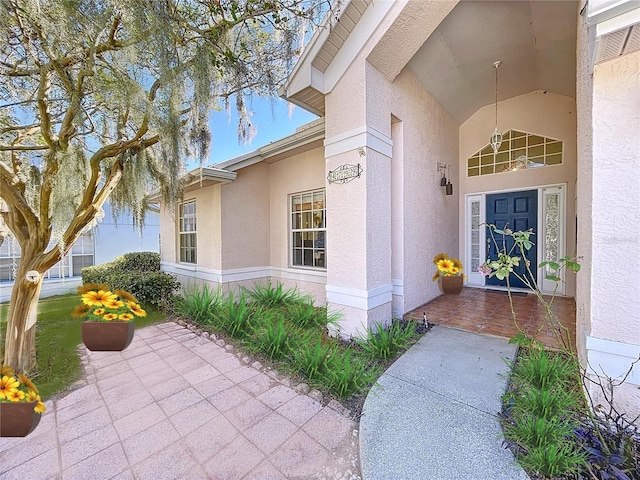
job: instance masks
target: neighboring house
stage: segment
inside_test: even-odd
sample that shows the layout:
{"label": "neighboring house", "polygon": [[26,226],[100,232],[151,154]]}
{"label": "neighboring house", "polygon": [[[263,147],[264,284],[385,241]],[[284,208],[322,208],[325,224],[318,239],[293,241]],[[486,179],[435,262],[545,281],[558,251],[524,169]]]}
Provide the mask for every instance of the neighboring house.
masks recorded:
{"label": "neighboring house", "polygon": [[[113,216],[108,202],[103,208],[105,215],[102,221],[90,231],[82,234],[65,257],[64,261],[60,262],[46,272],[41,291],[41,297],[74,292],[77,286],[81,284],[81,268],[108,262],[125,253],[136,251],[159,251],[159,237],[160,227],[159,214],[151,211],[147,215],[147,222],[141,231],[134,226],[130,215],[122,215],[118,218]],[[20,247],[14,237],[9,235],[0,247],[0,302],[9,301],[13,285],[14,277],[20,257]]]}
{"label": "neighboring house", "polygon": [[[582,271],[567,276],[559,294],[575,297],[577,309],[577,347],[582,364],[617,378],[625,373],[640,353],[640,3],[634,0],[497,2],[444,0],[439,2],[344,0],[315,34],[282,92],[288,100],[322,117],[321,121],[250,154],[196,172],[177,212],[162,211],[161,231],[163,268],[187,280],[203,280],[230,288],[266,279],[296,286],[344,315],[339,332],[353,336],[429,301],[440,293],[431,279],[433,256],[441,251],[462,258],[470,287],[500,288],[475,272],[488,255],[485,221],[518,229],[535,228],[534,263],[570,256],[581,256]],[[640,365],[636,365],[619,395],[640,410]],[[495,155],[489,141],[496,125],[504,136]],[[543,292],[553,291],[541,268],[536,272]],[[443,174],[454,189],[440,186]],[[494,61],[503,62],[496,73]]]}

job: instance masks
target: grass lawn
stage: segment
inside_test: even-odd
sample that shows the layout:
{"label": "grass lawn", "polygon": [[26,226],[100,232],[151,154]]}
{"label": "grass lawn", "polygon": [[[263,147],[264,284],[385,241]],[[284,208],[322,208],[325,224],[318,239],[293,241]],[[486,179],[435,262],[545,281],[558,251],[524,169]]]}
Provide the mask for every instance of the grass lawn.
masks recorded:
{"label": "grass lawn", "polygon": [[[79,297],[75,294],[40,299],[38,307],[38,320],[36,326],[36,344],[38,371],[32,378],[37,386],[43,399],[48,399],[53,395],[64,390],[80,378],[81,372],[81,365],[77,350],[78,345],[82,343],[81,326],[83,319],[71,317],[70,313],[79,302]],[[136,329],[164,320],[165,313],[146,307],[147,317],[135,317],[134,322]],[[3,356],[5,335],[9,306],[6,302],[0,306],[0,363]]]}

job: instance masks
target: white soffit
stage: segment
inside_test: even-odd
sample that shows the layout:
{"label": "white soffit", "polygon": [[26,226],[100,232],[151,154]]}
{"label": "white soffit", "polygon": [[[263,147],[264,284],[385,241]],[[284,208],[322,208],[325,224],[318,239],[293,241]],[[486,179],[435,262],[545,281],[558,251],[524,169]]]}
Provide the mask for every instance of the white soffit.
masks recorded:
{"label": "white soffit", "polygon": [[329,13],[323,22],[318,28],[299,62],[297,63],[286,84],[280,94],[291,102],[319,115],[324,115],[324,95],[331,91],[354,60],[389,10],[393,7],[394,1],[347,0],[338,4],[340,9]]}

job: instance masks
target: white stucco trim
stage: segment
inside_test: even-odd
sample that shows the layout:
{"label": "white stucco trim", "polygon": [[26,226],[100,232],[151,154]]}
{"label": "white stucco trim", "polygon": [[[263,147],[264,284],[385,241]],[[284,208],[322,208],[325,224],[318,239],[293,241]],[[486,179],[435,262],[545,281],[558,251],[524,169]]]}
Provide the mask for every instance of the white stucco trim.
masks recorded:
{"label": "white stucco trim", "polygon": [[271,276],[293,280],[306,282],[326,284],[327,275],[326,271],[318,270],[306,270],[290,268],[271,267]]}
{"label": "white stucco trim", "polygon": [[[586,343],[588,366],[588,370],[592,373],[600,375],[605,375],[618,380],[622,379],[628,371],[632,363],[640,357],[640,345],[636,344],[624,343],[596,337],[586,336]],[[625,382],[636,385],[640,385],[640,363],[637,363],[627,378]]]}
{"label": "white stucco trim", "polygon": [[404,289],[403,280],[401,279],[392,279],[392,295],[397,296],[404,296]]}
{"label": "white stucco trim", "polygon": [[351,307],[363,310],[370,310],[385,304],[392,302],[393,285],[390,284],[366,290],[328,285],[326,286],[327,302],[334,304]]}
{"label": "white stucco trim", "polygon": [[223,270],[211,269],[194,265],[190,265],[163,261],[161,264],[162,270],[168,273],[190,277],[196,279],[209,281],[222,284],[227,283],[256,280],[267,277],[271,277],[284,278],[299,281],[324,284],[326,283],[326,271],[299,270],[295,269],[266,266],[244,268]]}
{"label": "white stucco trim", "polygon": [[390,137],[370,126],[364,126],[360,127],[326,139],[324,143],[325,147],[325,158],[327,158],[364,147],[369,148],[391,158],[392,154],[393,141]]}

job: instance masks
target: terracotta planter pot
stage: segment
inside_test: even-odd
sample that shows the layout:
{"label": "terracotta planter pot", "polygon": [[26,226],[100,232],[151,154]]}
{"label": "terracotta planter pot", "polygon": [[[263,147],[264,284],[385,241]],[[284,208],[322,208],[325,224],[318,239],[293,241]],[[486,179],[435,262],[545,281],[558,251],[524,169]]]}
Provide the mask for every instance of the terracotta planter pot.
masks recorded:
{"label": "terracotta planter pot", "polygon": [[39,423],[42,414],[34,412],[37,401],[25,403],[26,402],[0,402],[0,437],[25,437],[35,429]]}
{"label": "terracotta planter pot", "polygon": [[134,332],[134,325],[132,321],[128,322],[115,321],[113,322],[82,322],[82,335],[85,346],[92,351],[121,351],[128,347],[133,338]]}
{"label": "terracotta planter pot", "polygon": [[440,289],[443,294],[459,294],[463,288],[464,280],[464,276],[439,276],[438,282]]}

